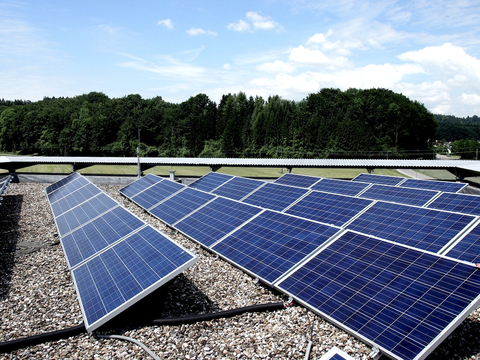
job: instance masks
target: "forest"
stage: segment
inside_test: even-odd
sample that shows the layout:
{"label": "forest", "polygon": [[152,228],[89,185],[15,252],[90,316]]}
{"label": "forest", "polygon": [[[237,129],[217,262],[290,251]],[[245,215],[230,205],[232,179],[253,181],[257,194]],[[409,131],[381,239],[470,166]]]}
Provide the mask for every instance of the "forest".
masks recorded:
{"label": "forest", "polygon": [[223,95],[218,105],[205,94],[198,94],[179,104],[166,102],[160,96],[149,99],[134,94],[119,98],[110,98],[99,91],[69,98],[48,98],[35,102],[24,100],[0,100],[0,150],[8,152],[54,156],[135,156],[140,139],[140,155],[150,157],[227,157],[264,158],[384,158],[431,157],[437,126],[434,116],[420,103],[387,89],[345,90],[327,88],[309,95],[301,101],[290,101],[274,95],[266,99],[259,97],[248,97],[243,93]]}
{"label": "forest", "polygon": [[439,125],[437,131],[437,139],[450,142],[467,139],[480,139],[480,119],[477,115],[471,116],[473,117],[460,118],[450,115],[434,115],[435,119]]}

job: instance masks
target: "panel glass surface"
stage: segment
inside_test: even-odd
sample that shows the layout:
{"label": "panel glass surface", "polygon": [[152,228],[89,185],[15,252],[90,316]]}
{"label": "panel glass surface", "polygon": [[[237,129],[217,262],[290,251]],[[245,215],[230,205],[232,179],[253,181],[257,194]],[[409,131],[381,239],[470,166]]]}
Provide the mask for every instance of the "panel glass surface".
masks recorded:
{"label": "panel glass surface", "polygon": [[78,206],[68,211],[56,218],[56,221],[60,236],[62,236],[84,224],[107,211],[119,205],[115,201],[105,194],[102,193],[97,196],[92,198]]}
{"label": "panel glass surface", "polygon": [[55,217],[59,216],[65,212],[89,199],[98,194],[101,193],[101,190],[91,183],[90,183],[76,190],[70,194],[51,204],[52,211]]}
{"label": "panel glass surface", "polygon": [[88,180],[81,176],[80,176],[75,179],[67,183],[61,187],[54,191],[49,194],[48,195],[48,199],[50,203],[53,203],[66,196],[78,189],[90,183]]}
{"label": "panel glass surface", "polygon": [[164,222],[171,225],[214,198],[214,195],[193,189],[187,188],[150,210],[149,212]]}
{"label": "panel glass surface", "polygon": [[249,204],[258,206],[273,210],[282,211],[310,190],[305,189],[269,183],[257,190],[242,201]]}
{"label": "panel glass surface", "polygon": [[373,202],[373,201],[364,199],[313,191],[286,211],[287,214],[295,215],[301,217],[322,222],[328,224],[339,226],[343,226],[347,222],[357,215]]}
{"label": "panel glass surface", "polygon": [[302,175],[288,173],[286,174],[274,181],[274,183],[279,184],[299,187],[304,188],[308,188],[317,182],[322,179],[319,177],[317,177]]}
{"label": "panel glass surface", "polygon": [[365,183],[342,180],[332,179],[323,179],[311,187],[310,189],[313,190],[321,191],[335,194],[344,195],[355,196],[369,186],[370,184]]}
{"label": "panel glass surface", "polygon": [[419,189],[406,188],[382,185],[375,184],[373,185],[360,195],[360,197],[369,199],[387,201],[409,205],[420,206],[424,205],[433,198],[438,195],[438,192],[434,191]]}
{"label": "panel glass surface", "polygon": [[69,175],[62,179],[54,183],[47,187],[46,186],[45,192],[46,190],[47,195],[66,184],[76,179],[81,176],[79,173],[75,172],[73,174]]}
{"label": "panel glass surface", "polygon": [[211,193],[222,196],[235,200],[239,200],[246,196],[256,189],[263,185],[264,182],[256,180],[239,177],[234,177],[233,179],[222,185]]}
{"label": "panel glass surface", "polygon": [[276,286],[323,315],[335,321],[343,327],[362,336],[399,359],[415,359],[423,351],[433,346],[437,336],[448,336],[442,331],[453,330],[457,316],[468,308],[471,312],[480,292],[480,272],[474,267],[426,253],[354,233],[347,232]]}
{"label": "panel glass surface", "polygon": [[209,192],[215,189],[226,182],[233,178],[233,176],[218,173],[214,172],[211,172],[206,175],[190,184],[189,186],[198,190],[203,190],[201,191]]}
{"label": "panel glass surface", "polygon": [[393,186],[397,185],[406,179],[402,177],[390,176],[382,175],[364,174],[360,174],[351,181],[357,181],[367,183],[376,184],[389,185]]}
{"label": "panel glass surface", "polygon": [[70,267],[74,267],[81,262],[139,228],[146,224],[122,207],[117,207],[73,232],[61,238],[62,245]]}
{"label": "panel glass surface", "polygon": [[326,241],[340,229],[320,224],[311,221],[300,219],[287,215],[270,211],[266,211],[261,214],[211,248],[213,250],[267,283],[272,283]]}
{"label": "panel glass surface", "polygon": [[181,247],[149,226],[143,229],[89,260],[72,271],[78,294],[87,330],[92,331],[106,321],[110,313],[119,311],[126,306],[126,302],[130,301],[128,306],[139,300],[178,272],[180,268],[193,260],[194,256]]}
{"label": "panel glass surface", "polygon": [[168,197],[177,192],[185,188],[185,186],[181,184],[177,183],[173,181],[165,180],[154,185],[144,191],[133,197],[131,199],[137,203],[137,204],[145,209],[149,209],[153,206],[159,203]]}
{"label": "panel glass surface", "polygon": [[207,247],[209,247],[226,235],[263,210],[257,207],[224,198],[218,197],[205,206],[191,214],[181,221],[175,224],[175,228],[181,231],[194,240]]}
{"label": "panel glass surface", "polygon": [[446,254],[447,256],[455,258],[461,260],[474,263],[480,263],[480,225],[477,225],[458,243],[448,252]]}
{"label": "panel glass surface", "polygon": [[164,180],[163,178],[151,174],[147,174],[147,175],[137,180],[123,188],[118,191],[127,197],[131,198],[154,184],[155,184]]}
{"label": "panel glass surface", "polygon": [[474,195],[461,194],[449,193],[444,193],[427,206],[429,208],[448,211],[457,212],[474,215],[480,215],[480,196]]}
{"label": "panel glass surface", "polygon": [[474,218],[473,216],[440,211],[429,209],[397,204],[382,202],[377,202],[346,227],[349,229],[375,236],[424,250],[433,252],[437,252],[452,239],[462,231]]}
{"label": "panel glass surface", "polygon": [[401,187],[405,187],[423,189],[438,191],[447,192],[452,192],[454,193],[459,191],[464,188],[467,184],[463,183],[449,182],[426,180],[412,179],[408,179],[399,186]]}

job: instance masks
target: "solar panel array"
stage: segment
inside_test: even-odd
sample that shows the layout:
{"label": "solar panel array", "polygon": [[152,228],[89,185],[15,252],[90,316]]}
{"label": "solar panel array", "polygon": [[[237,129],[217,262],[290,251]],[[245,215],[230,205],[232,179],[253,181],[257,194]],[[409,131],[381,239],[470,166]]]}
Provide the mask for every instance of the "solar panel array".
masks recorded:
{"label": "solar panel array", "polygon": [[[395,359],[424,359],[472,311],[480,304],[480,272],[473,263],[477,261],[480,245],[480,218],[472,214],[430,208],[441,195],[439,191],[364,183],[366,179],[399,185],[404,178],[362,178],[352,182],[286,174],[274,183],[259,184],[249,179],[210,174],[194,182],[195,186],[184,188],[158,204],[164,210],[156,216],[203,246],[265,283],[289,295],[312,310]],[[165,180],[157,184],[160,191],[169,181]],[[181,213],[168,221],[171,213]],[[409,202],[417,205],[407,205],[397,202]]]}
{"label": "solar panel array", "polygon": [[[62,245],[75,285],[86,328],[89,332],[94,330],[134,303],[152,292],[197,261],[198,257],[172,241],[125,209],[81,175],[75,173],[46,188],[46,192],[60,237]],[[128,188],[138,190],[154,183],[151,178],[143,178],[141,182]]]}
{"label": "solar panel array", "polygon": [[0,204],[2,200],[2,197],[1,197],[6,191],[6,190],[12,179],[12,177],[11,175],[7,175],[0,178]]}

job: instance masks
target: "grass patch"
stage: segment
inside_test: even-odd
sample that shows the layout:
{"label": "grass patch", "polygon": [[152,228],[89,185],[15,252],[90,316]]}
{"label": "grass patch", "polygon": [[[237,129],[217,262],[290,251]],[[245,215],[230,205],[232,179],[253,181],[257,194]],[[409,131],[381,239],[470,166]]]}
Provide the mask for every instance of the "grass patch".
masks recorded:
{"label": "grass patch", "polygon": [[415,170],[420,173],[424,174],[436,179],[443,180],[455,180],[456,178],[453,174],[446,170],[440,169],[421,169],[419,170]]}
{"label": "grass patch", "polygon": [[71,172],[71,165],[59,164],[36,164],[38,165],[33,165],[25,168],[17,169],[17,172],[22,173],[63,173],[67,174]]}
{"label": "grass patch", "polygon": [[175,170],[175,176],[202,176],[207,174],[211,169],[207,166],[157,166],[150,169],[144,171],[144,175],[150,173],[161,176],[169,176],[169,170]]}

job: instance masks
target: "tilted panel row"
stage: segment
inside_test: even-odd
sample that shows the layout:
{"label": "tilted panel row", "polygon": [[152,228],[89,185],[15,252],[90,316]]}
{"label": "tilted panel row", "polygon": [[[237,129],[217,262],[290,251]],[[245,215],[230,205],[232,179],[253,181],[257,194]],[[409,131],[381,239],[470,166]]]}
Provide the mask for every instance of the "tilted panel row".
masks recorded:
{"label": "tilted panel row", "polygon": [[58,184],[54,184],[46,191],[60,236],[62,246],[73,278],[87,331],[93,331],[128,307],[147,295],[196,262],[198,257],[175,243],[153,228],[126,210],[80,175],[72,175]]}

